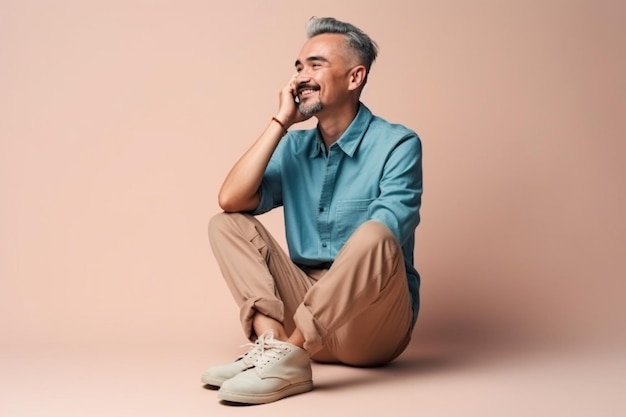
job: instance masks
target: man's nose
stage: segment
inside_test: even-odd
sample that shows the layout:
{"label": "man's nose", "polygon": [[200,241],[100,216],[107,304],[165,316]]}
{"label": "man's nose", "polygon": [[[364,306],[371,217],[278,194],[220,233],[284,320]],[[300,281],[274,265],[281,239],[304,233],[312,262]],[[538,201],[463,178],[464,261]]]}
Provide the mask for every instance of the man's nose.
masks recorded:
{"label": "man's nose", "polygon": [[308,81],[309,79],[310,81],[310,74],[307,69],[303,69],[297,73],[296,81],[299,83]]}

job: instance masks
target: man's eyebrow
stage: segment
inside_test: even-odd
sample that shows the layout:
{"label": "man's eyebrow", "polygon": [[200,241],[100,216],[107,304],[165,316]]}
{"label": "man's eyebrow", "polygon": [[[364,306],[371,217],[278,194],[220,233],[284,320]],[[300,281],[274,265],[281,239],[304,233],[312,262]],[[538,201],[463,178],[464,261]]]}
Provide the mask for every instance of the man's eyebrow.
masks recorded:
{"label": "man's eyebrow", "polygon": [[[311,57],[307,57],[306,60],[307,62],[318,61],[325,62],[329,62],[327,59],[322,56],[309,56]],[[301,62],[298,58],[295,62],[295,66],[297,67],[302,64],[301,63]]]}

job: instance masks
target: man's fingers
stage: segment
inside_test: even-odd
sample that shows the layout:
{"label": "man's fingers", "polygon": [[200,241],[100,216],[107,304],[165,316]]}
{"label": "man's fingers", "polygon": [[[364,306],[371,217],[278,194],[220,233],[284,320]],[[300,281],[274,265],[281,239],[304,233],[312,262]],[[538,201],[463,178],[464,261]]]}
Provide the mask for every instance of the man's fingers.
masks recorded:
{"label": "man's fingers", "polygon": [[297,87],[297,81],[298,73],[297,73],[293,75],[290,81],[290,85],[291,85],[293,90],[295,91]]}

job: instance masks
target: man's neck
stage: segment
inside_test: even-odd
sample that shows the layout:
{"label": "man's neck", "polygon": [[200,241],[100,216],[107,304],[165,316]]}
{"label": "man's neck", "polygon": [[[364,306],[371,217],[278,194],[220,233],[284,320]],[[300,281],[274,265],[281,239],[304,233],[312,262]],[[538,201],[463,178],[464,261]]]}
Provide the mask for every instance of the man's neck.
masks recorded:
{"label": "man's neck", "polygon": [[360,105],[358,102],[348,107],[344,110],[338,111],[334,111],[327,116],[323,115],[318,115],[318,128],[320,132],[327,149],[339,139],[355,118]]}

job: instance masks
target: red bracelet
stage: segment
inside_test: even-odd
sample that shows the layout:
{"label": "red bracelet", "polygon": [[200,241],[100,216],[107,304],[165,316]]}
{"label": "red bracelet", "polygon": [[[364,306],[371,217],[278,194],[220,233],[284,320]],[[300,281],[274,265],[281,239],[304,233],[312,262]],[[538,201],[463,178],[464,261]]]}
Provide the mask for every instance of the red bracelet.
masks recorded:
{"label": "red bracelet", "polygon": [[272,120],[279,124],[285,133],[286,134],[288,133],[287,129],[286,129],[284,124],[279,120],[275,117],[272,117]]}

